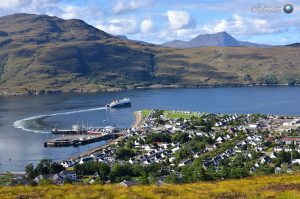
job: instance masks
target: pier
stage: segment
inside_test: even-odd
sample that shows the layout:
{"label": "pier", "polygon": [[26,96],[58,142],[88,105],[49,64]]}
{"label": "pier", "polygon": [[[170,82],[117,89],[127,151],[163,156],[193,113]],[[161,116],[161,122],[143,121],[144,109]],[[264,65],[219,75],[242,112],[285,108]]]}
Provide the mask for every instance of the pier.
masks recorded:
{"label": "pier", "polygon": [[54,134],[71,135],[78,135],[95,134],[111,133],[115,133],[119,132],[128,130],[127,129],[123,128],[118,128],[111,126],[103,127],[99,127],[85,128],[79,125],[74,125],[73,124],[72,129],[58,129],[56,128],[52,129],[51,133]]}
{"label": "pier", "polygon": [[125,134],[125,132],[119,132],[117,133],[110,133],[98,134],[90,135],[92,134],[80,135],[67,135],[62,137],[49,140],[45,142],[44,143],[44,147],[67,147],[72,146],[77,147],[81,145],[84,145],[92,143],[116,138]]}

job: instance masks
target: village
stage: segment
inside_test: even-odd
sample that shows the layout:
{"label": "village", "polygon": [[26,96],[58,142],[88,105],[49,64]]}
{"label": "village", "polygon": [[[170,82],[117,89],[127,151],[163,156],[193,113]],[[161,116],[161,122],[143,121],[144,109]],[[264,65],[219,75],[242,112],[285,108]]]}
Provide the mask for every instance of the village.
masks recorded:
{"label": "village", "polygon": [[[71,159],[58,163],[44,161],[46,162],[36,167],[32,165],[26,168],[26,179],[22,176],[15,177],[15,184],[24,184],[32,182],[39,184],[46,182],[55,184],[74,183],[80,183],[91,184],[99,182],[104,183],[118,183],[122,186],[129,186],[140,184],[180,183],[231,178],[240,178],[255,175],[264,175],[280,173],[292,173],[300,169],[300,139],[299,135],[300,117],[296,116],[286,116],[255,114],[215,114],[195,112],[166,110],[142,110],[137,113],[141,115],[137,125],[127,130],[125,135],[96,150],[75,159]],[[48,172],[43,172],[43,165],[48,168]],[[60,171],[55,173],[51,170]],[[28,175],[32,175],[29,180]]]}

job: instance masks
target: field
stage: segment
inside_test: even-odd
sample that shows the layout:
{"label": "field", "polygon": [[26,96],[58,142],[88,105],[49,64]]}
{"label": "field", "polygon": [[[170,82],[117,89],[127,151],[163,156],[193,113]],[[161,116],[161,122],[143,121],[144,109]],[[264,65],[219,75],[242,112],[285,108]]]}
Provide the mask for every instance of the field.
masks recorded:
{"label": "field", "polygon": [[186,113],[178,111],[171,111],[167,110],[165,111],[164,112],[164,113],[167,119],[174,119],[179,118],[188,119],[194,116],[196,116],[197,118],[198,115],[194,113]]}
{"label": "field", "polygon": [[0,198],[4,199],[17,198],[28,198],[32,199],[37,198],[66,198],[70,199],[97,198],[174,198],[186,198],[190,199],[195,198],[222,198],[226,199],[235,198],[291,198],[296,199],[300,198],[300,174],[272,176],[261,176],[247,179],[237,180],[229,180],[217,182],[200,183],[179,185],[145,186],[136,186],[128,188],[121,187],[117,185],[93,185],[85,186],[77,185],[49,186],[40,186],[34,187],[30,186],[8,187],[0,187]]}
{"label": "field", "polygon": [[141,109],[142,117],[145,118],[150,114],[151,110],[147,109],[143,109],[142,111]]}

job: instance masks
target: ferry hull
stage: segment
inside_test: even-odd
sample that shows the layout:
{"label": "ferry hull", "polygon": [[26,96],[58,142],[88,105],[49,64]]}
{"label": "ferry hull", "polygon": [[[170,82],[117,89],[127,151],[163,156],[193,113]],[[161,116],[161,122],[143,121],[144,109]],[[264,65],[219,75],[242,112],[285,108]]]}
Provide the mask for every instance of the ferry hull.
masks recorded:
{"label": "ferry hull", "polygon": [[128,103],[126,103],[112,105],[109,104],[105,106],[108,108],[115,108],[130,107],[131,106],[131,102],[126,102]]}

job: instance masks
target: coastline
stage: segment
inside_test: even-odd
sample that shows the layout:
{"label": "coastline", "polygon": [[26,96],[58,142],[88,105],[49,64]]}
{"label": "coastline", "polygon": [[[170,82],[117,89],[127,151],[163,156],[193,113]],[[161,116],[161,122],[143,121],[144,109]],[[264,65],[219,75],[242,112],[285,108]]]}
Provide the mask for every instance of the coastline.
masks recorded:
{"label": "coastline", "polygon": [[131,127],[132,128],[137,128],[141,122],[143,118],[142,116],[142,112],[141,111],[138,111],[134,112],[135,117],[135,121]]}
{"label": "coastline", "polygon": [[130,90],[149,89],[166,89],[171,88],[175,89],[186,88],[194,89],[217,88],[231,88],[252,87],[300,87],[300,84],[291,85],[287,84],[278,84],[274,85],[260,84],[225,84],[205,85],[207,84],[201,85],[180,85],[172,84],[174,85],[169,85],[153,84],[155,85],[137,87],[117,88],[111,87],[113,88],[108,89],[90,90],[77,90],[73,91],[67,90],[52,90],[45,92],[36,91],[18,92],[0,91],[0,96],[28,96],[51,95],[72,93],[76,94],[76,93],[80,94],[103,93],[114,92]]}

